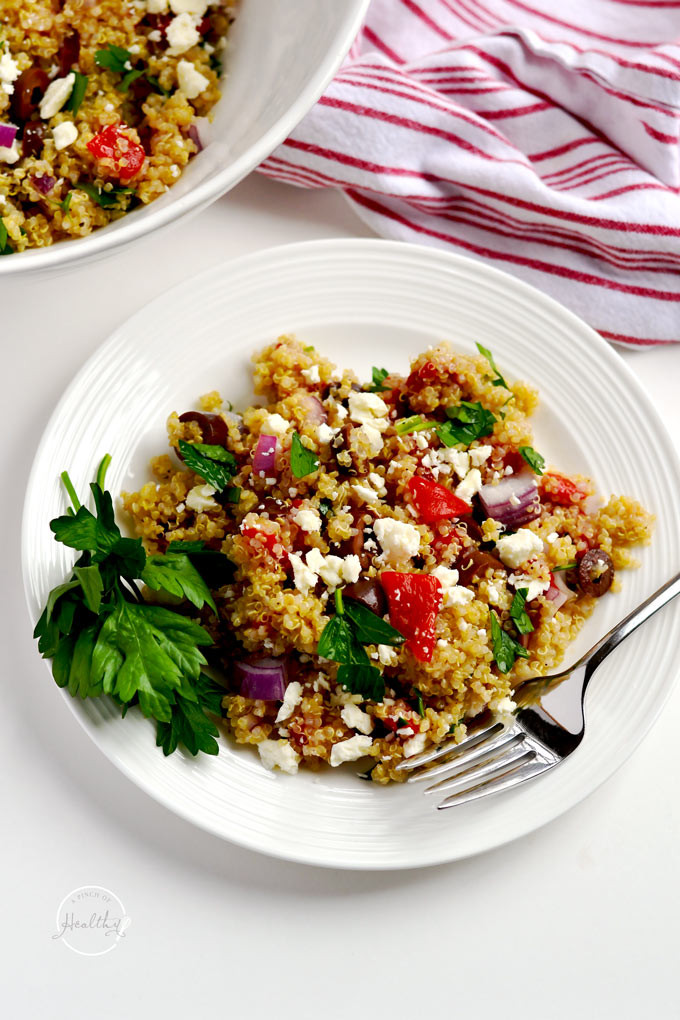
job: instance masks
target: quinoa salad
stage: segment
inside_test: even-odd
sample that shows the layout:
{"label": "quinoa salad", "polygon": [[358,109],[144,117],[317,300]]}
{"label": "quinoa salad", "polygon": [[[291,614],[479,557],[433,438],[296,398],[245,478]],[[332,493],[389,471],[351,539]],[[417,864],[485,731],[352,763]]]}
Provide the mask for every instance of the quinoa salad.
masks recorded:
{"label": "quinoa salad", "polygon": [[219,98],[219,80],[224,44],[237,7],[233,0],[23,0],[0,0],[0,256],[70,238],[83,237],[139,205],[151,203],[177,181],[190,159],[201,149],[204,121]]}
{"label": "quinoa salad", "polygon": [[[365,776],[379,783],[404,779],[398,763],[495,716],[508,719],[514,710],[513,689],[525,679],[553,671],[601,596],[619,584],[618,571],[637,565],[629,547],[650,541],[653,519],[637,502],[620,495],[599,499],[589,478],[563,475],[534,448],[530,419],[539,399],[532,385],[503,377],[486,347],[469,356],[444,343],[415,357],[407,377],[375,366],[370,383],[338,369],[315,349],[285,335],[254,358],[254,388],[263,403],[235,411],[215,390],[200,398],[200,410],[171,414],[167,426],[171,451],[152,460],[153,479],[135,493],[122,493],[122,506],[151,560],[185,551],[209,584],[213,609],[203,603],[199,619],[213,644],[203,650],[224,686],[212,704],[238,744],[255,745],[264,767],[289,772],[361,760]],[[199,615],[185,599],[169,597],[180,613]],[[167,607],[169,598],[156,586],[147,596]]]}

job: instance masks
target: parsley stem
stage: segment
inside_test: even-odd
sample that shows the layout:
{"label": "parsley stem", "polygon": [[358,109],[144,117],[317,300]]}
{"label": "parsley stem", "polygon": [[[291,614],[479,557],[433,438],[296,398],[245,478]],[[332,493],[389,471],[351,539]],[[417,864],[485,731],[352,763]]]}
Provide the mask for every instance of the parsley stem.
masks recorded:
{"label": "parsley stem", "polygon": [[344,610],[342,594],[342,588],[338,588],[335,590],[334,597],[335,605],[337,614],[340,616],[344,615]]}
{"label": "parsley stem", "polygon": [[111,456],[107,453],[103,458],[98,468],[96,476],[96,484],[102,489],[104,489],[105,479],[108,468],[111,462]]}
{"label": "parsley stem", "polygon": [[76,493],[67,471],[63,471],[60,477],[66,491],[76,512],[81,508],[81,504]]}

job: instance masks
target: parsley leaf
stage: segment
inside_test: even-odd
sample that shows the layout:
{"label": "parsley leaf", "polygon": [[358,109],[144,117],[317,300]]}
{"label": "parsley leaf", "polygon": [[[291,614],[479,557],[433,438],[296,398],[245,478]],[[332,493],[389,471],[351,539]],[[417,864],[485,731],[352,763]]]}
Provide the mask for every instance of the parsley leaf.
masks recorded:
{"label": "parsley leaf", "polygon": [[545,467],[545,460],[536,450],[529,446],[519,446],[519,452],[525,461],[536,475],[542,475]]}
{"label": "parsley leaf", "polygon": [[372,700],[378,702],[382,701],[384,696],[385,684],[379,669],[369,663],[364,664],[341,664],[338,669],[337,681],[351,693],[360,695],[365,699]]}
{"label": "parsley leaf", "polygon": [[520,634],[527,634],[533,631],[534,627],[525,606],[528,593],[528,588],[520,588],[515,592],[510,609],[510,615],[514,622],[517,629]]}
{"label": "parsley leaf", "polygon": [[333,505],[332,501],[328,498],[322,498],[319,503],[319,507],[318,509],[320,514],[323,518],[327,518],[332,515],[333,511]]}
{"label": "parsley leaf", "polygon": [[131,84],[136,80],[145,74],[144,68],[137,68],[128,71],[117,86],[117,90],[123,93],[127,93]]}
{"label": "parsley leaf", "polygon": [[95,50],[95,63],[100,67],[116,73],[124,74],[130,70],[132,54],[127,50],[121,47],[111,44],[104,49]]}
{"label": "parsley leaf", "polygon": [[75,566],[74,573],[82,589],[84,602],[88,609],[96,615],[99,613],[104,587],[100,569],[97,564],[86,566]]}
{"label": "parsley leaf", "polygon": [[209,444],[192,444],[179,439],[179,450],[186,466],[200,476],[218,492],[222,492],[227,486],[237,469],[237,464],[233,455],[223,448]]}
{"label": "parsley leaf", "polygon": [[324,628],[318,643],[317,655],[330,660],[347,663],[355,661],[359,654],[356,650],[354,635],[351,624],[344,615],[336,614],[329,621]]}
{"label": "parsley leaf", "polygon": [[401,645],[405,639],[401,633],[361,603],[351,599],[347,599],[344,604],[345,613],[353,623],[357,640],[363,644],[370,644]]}
{"label": "parsley leaf", "polygon": [[8,232],[3,220],[0,217],[0,256],[14,253],[14,249],[8,239]]}
{"label": "parsley leaf", "polygon": [[161,554],[147,557],[145,566],[141,573],[141,580],[150,588],[156,591],[160,589],[178,597],[187,599],[200,610],[205,603],[216,613],[216,607],[209,589],[205,582],[186,554],[173,551],[167,554]]}
{"label": "parsley leaf", "polygon": [[502,628],[497,615],[494,611],[490,609],[489,614],[492,641],[493,655],[500,671],[505,674],[509,672],[518,656],[528,658],[530,653],[506,632]]}
{"label": "parsley leaf", "polygon": [[73,195],[73,191],[71,189],[67,194],[62,202],[60,203],[62,211],[66,216],[69,211]]}
{"label": "parsley leaf", "polygon": [[490,434],[496,421],[495,416],[478,402],[462,401],[458,407],[446,407],[446,413],[449,420],[437,426],[436,430],[439,437],[445,445],[450,446],[460,443],[468,446],[475,440]]}
{"label": "parsley leaf", "polygon": [[105,191],[90,183],[78,181],[74,187],[85,193],[97,204],[103,208],[110,208],[117,205],[120,199],[126,195],[134,194],[134,190],[127,187],[112,187],[110,191]]}
{"label": "parsley leaf", "polygon": [[292,436],[292,440],[290,456],[291,470],[295,478],[302,478],[318,469],[319,462],[315,453],[304,446],[298,433],[294,432]]}
{"label": "parsley leaf", "polygon": [[222,687],[202,672],[193,684],[198,701],[190,701],[178,695],[172,707],[172,714],[169,722],[158,721],[156,745],[161,747],[165,756],[174,752],[179,744],[183,744],[192,756],[201,751],[208,754],[218,754],[219,747],[215,738],[220,734],[217,727],[206,713],[219,716],[222,700],[226,692]]}
{"label": "parsley leaf", "polygon": [[389,387],[384,386],[383,383],[385,379],[389,374],[388,369],[372,366],[372,383],[368,388],[370,392],[381,392],[389,390]]}
{"label": "parsley leaf", "polygon": [[491,380],[493,386],[501,386],[504,388],[509,390],[510,388],[496,366],[494,358],[490,350],[477,342],[476,347],[481,355],[486,358],[495,374],[495,378]]}
{"label": "parsley leaf", "polygon": [[81,105],[87,90],[88,80],[88,76],[74,70],[69,73],[74,73],[75,81],[70,96],[64,107],[65,110],[72,112],[75,117]]}

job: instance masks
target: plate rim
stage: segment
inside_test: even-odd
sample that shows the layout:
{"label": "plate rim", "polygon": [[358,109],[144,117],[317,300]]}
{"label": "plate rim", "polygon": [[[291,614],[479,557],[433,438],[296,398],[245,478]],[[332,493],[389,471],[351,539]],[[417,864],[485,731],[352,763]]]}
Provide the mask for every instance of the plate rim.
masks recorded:
{"label": "plate rim", "polygon": [[[27,521],[32,494],[38,480],[41,456],[50,439],[53,426],[83,377],[123,339],[122,335],[171,295],[180,301],[198,282],[222,275],[229,280],[228,270],[246,271],[261,262],[303,256],[312,251],[317,259],[329,254],[360,248],[363,252],[372,251],[379,257],[384,253],[400,254],[441,263],[453,270],[457,267],[486,276],[554,315],[598,346],[599,352],[640,399],[657,435],[665,444],[663,455],[669,461],[676,476],[680,479],[680,456],[669,432],[650,395],[630,367],[600,335],[581,318],[553,298],[503,270],[466,256],[421,244],[372,238],[327,238],[270,246],[251,253],[222,261],[195,274],[146,303],[123,321],[91,353],[62,393],[47,422],[35,452],[25,491],[21,531],[22,578],[29,617],[34,625],[37,618],[29,593],[30,556]],[[323,859],[318,857],[318,847],[309,855],[291,848],[263,847],[246,832],[226,833],[208,819],[193,817],[190,808],[172,802],[171,796],[147,781],[145,775],[136,773],[113,750],[103,746],[97,738],[96,729],[78,709],[79,702],[62,690],[62,695],[80,726],[109,761],[139,788],[177,816],[220,839],[274,858],[307,865],[358,871],[409,870],[462,860],[513,842],[566,814],[592,794],[621,768],[652,730],[680,677],[680,665],[673,672],[645,721],[644,729],[637,733],[618,762],[611,768],[604,768],[589,788],[575,797],[566,806],[562,803],[550,809],[538,824],[532,819],[511,835],[492,833],[484,844],[469,850],[423,854],[410,861],[345,861],[326,850]]]}

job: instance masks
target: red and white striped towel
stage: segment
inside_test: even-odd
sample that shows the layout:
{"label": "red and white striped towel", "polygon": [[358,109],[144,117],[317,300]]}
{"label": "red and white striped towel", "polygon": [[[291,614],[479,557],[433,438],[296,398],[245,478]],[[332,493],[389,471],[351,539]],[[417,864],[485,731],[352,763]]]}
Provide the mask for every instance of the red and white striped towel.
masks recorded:
{"label": "red and white striped towel", "polygon": [[373,0],[363,29],[341,71],[294,133],[260,168],[267,175],[304,187],[341,187],[369,226],[384,236],[446,247],[500,267],[543,289],[582,316],[607,339],[641,346],[680,340],[680,3],[667,0],[402,0]]}

